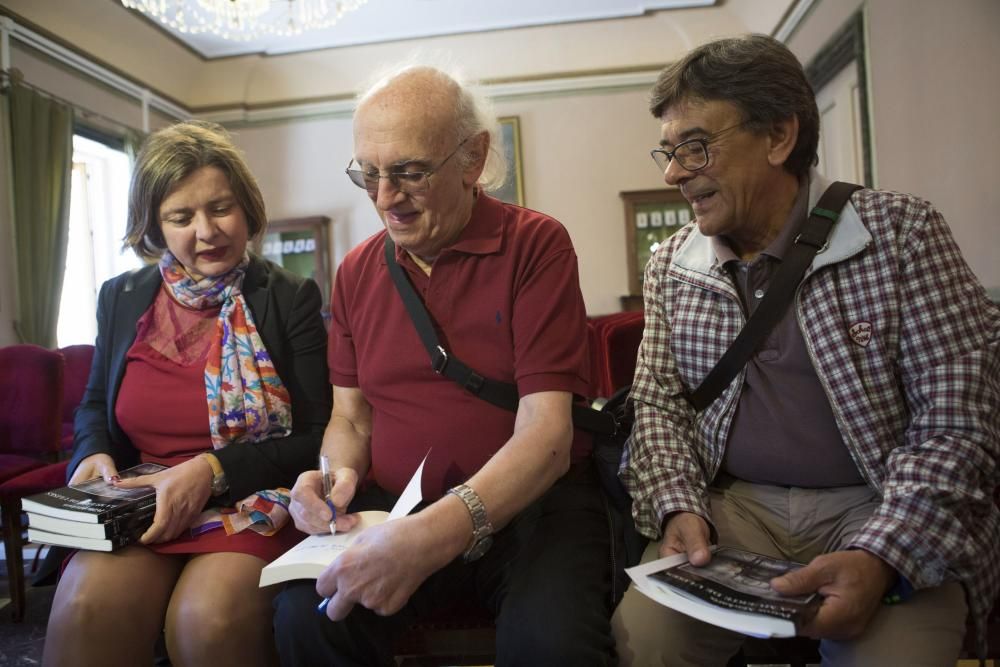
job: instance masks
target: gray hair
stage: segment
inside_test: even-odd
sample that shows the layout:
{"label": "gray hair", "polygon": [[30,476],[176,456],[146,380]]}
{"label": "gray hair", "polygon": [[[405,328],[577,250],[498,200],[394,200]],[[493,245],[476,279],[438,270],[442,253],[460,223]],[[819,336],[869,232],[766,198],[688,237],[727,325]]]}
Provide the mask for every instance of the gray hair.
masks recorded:
{"label": "gray hair", "polygon": [[775,122],[796,116],[800,125],[796,145],[784,164],[786,170],[798,176],[804,176],[816,162],[820,121],[814,93],[798,60],[784,44],[766,35],[748,35],[743,37],[720,39],[696,48],[679,61],[665,68],[660,74],[652,90],[649,108],[654,117],[660,118],[666,108],[688,99],[707,101],[718,100],[731,103],[740,109],[744,121],[754,131],[765,131]]}
{"label": "gray hair", "polygon": [[[429,64],[424,55],[415,55],[403,61],[384,68],[377,72],[370,83],[358,97],[358,106],[400,77],[408,73],[421,70],[432,74],[446,84],[455,88],[457,100],[454,110],[455,118],[454,132],[456,142],[471,136],[486,132],[490,137],[490,145],[484,169],[478,181],[479,186],[488,191],[493,191],[502,187],[506,179],[507,167],[507,158],[503,150],[499,124],[492,105],[479,88],[466,82],[457,68],[443,62]],[[476,161],[471,147],[466,145],[456,156],[466,167]],[[439,56],[436,60],[445,60]]]}

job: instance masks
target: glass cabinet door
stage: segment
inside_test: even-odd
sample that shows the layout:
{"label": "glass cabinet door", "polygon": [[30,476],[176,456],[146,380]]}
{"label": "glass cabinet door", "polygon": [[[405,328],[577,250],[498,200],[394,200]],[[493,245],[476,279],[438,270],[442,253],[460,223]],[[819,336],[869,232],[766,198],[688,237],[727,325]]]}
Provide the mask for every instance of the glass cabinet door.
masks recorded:
{"label": "glass cabinet door", "polygon": [[620,193],[625,209],[625,225],[629,294],[621,297],[623,310],[636,310],[642,308],[642,283],[646,265],[657,248],[676,231],[693,219],[693,215],[686,201],[677,189],[662,189]]}
{"label": "glass cabinet door", "polygon": [[323,297],[323,312],[326,319],[331,289],[331,271],[330,273],[328,230],[330,218],[323,216],[306,217],[276,220],[269,222],[267,232],[261,243],[260,255],[292,272],[304,277],[312,278],[320,287]]}

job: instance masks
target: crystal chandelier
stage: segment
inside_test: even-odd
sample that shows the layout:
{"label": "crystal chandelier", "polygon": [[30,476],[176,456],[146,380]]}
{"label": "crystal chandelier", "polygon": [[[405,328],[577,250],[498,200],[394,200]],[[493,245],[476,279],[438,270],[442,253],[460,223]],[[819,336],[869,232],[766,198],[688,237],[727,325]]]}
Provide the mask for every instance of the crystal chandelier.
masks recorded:
{"label": "crystal chandelier", "polygon": [[331,27],[346,13],[363,5],[368,0],[121,0],[124,7],[136,10],[177,31],[190,34],[212,33],[228,40],[243,41],[268,36],[291,36],[310,30]]}

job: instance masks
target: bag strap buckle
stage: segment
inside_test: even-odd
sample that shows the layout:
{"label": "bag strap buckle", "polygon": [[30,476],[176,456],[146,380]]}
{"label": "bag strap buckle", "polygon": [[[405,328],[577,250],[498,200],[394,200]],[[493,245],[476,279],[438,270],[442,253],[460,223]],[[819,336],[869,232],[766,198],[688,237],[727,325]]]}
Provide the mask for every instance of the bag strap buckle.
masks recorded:
{"label": "bag strap buckle", "polygon": [[435,373],[439,374],[443,374],[448,362],[448,354],[439,344],[434,350],[431,361],[432,367]]}

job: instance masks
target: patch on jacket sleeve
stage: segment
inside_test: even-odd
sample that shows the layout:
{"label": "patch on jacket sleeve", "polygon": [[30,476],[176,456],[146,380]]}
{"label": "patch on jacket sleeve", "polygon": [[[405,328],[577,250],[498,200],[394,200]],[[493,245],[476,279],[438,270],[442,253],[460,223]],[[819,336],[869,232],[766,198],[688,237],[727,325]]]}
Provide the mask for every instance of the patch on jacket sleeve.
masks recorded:
{"label": "patch on jacket sleeve", "polygon": [[872,326],[870,322],[864,321],[853,324],[849,329],[849,335],[852,341],[860,346],[865,347],[870,341],[872,337]]}

